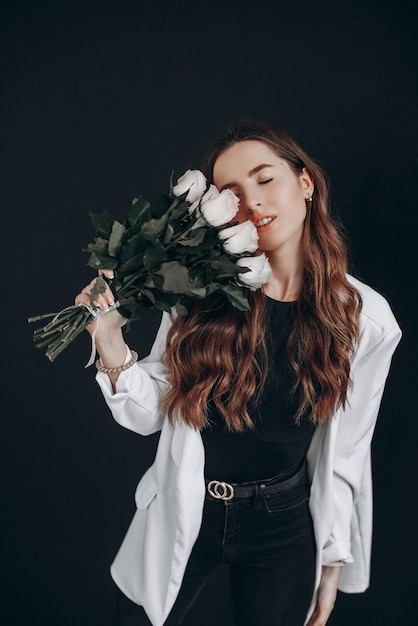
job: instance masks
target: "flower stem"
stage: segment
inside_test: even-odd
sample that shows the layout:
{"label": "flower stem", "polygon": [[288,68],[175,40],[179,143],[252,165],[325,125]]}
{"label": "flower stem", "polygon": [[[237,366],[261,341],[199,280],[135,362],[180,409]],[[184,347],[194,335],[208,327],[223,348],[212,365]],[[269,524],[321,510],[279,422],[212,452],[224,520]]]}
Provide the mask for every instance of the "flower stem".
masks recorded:
{"label": "flower stem", "polygon": [[45,314],[32,316],[28,318],[28,323],[32,323],[34,322],[41,321],[41,320],[56,316],[58,314],[56,313],[49,313]]}
{"label": "flower stem", "polygon": [[88,312],[83,312],[81,318],[63,335],[56,341],[51,343],[48,348],[46,355],[52,363],[76,337],[90,324],[94,317]]}

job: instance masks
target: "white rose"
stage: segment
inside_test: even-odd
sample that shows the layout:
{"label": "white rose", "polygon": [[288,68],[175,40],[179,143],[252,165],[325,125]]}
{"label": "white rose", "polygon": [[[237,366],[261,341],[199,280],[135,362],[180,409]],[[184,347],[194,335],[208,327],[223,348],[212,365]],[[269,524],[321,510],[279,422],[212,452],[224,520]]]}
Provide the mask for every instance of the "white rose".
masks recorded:
{"label": "white rose", "polygon": [[260,254],[262,255],[250,257],[244,257],[237,260],[237,265],[241,267],[248,267],[250,271],[238,274],[238,279],[252,290],[257,290],[268,281],[271,275],[271,268],[265,253]]}
{"label": "white rose", "polygon": [[245,252],[255,252],[258,247],[258,236],[256,228],[250,220],[244,222],[237,225],[220,230],[218,234],[219,238],[224,241],[223,246],[226,252],[233,254],[241,254]]}
{"label": "white rose", "polygon": [[200,209],[203,216],[210,225],[217,227],[222,226],[230,222],[235,216],[238,211],[238,206],[239,200],[231,190],[226,189],[219,193],[215,186],[211,185],[207,193],[203,196]]}
{"label": "white rose", "polygon": [[[193,213],[198,206],[199,202],[203,203],[216,198],[220,195],[218,190],[215,185],[211,184],[206,192],[202,197],[200,201],[200,199],[193,202],[189,208],[189,213]],[[201,212],[198,214],[201,215]]]}
{"label": "white rose", "polygon": [[206,189],[207,181],[202,172],[198,170],[188,170],[177,180],[177,184],[173,188],[173,194],[178,197],[188,191],[186,198],[189,202],[195,202],[200,198]]}

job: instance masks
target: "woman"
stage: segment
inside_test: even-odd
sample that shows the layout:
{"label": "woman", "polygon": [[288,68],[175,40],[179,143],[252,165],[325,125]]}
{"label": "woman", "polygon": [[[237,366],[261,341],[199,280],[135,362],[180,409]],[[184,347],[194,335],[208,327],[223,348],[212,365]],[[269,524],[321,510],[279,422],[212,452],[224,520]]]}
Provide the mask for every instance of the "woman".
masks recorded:
{"label": "woman", "polygon": [[[329,214],[326,182],[320,169],[289,136],[261,122],[241,122],[212,146],[204,171],[219,190],[230,188],[239,198],[238,221],[251,220],[258,230],[260,251],[266,252],[273,273],[261,290],[250,293],[251,313],[237,312],[216,295],[193,306],[184,317],[164,314],[151,354],[138,365],[124,341],[121,329],[125,321],[116,311],[103,316],[95,337],[100,358],[97,379],[115,419],[123,426],[144,435],[161,430],[155,462],[140,481],[136,494],[137,511],[110,571],[121,592],[114,624],[172,625],[180,623],[210,573],[224,561],[231,565],[231,592],[236,623],[240,626],[318,626],[327,622],[338,591],[361,592],[368,587],[371,534],[370,442],[393,352],[401,332],[384,298],[348,274],[344,242]],[[104,311],[114,301],[109,289],[94,302]],[[88,302],[94,281],[76,297],[76,303]]]}

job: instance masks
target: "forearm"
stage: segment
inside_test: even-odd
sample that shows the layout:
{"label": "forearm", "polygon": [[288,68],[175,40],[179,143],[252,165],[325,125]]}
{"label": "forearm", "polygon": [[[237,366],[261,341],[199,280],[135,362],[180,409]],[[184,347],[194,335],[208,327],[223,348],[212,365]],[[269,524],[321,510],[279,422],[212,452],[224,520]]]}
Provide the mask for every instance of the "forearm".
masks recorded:
{"label": "forearm", "polygon": [[317,594],[317,600],[315,608],[308,622],[307,626],[323,626],[326,624],[333,609],[337,595],[338,585],[342,570],[342,567],[323,566],[321,576],[320,582]]}
{"label": "forearm", "polygon": [[[127,356],[127,349],[121,329],[114,332],[109,333],[102,337],[96,339],[96,345],[102,365],[107,369],[118,368],[124,364]],[[119,376],[119,372],[107,374],[111,382],[114,394],[116,382]]]}

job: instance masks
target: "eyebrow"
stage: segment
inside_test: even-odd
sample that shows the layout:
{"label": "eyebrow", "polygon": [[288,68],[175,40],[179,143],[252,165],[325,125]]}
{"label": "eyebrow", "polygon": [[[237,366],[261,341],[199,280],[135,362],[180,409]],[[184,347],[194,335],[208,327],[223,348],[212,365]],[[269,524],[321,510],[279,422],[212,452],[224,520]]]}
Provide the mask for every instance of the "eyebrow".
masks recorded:
{"label": "eyebrow", "polygon": [[[264,169],[269,167],[273,167],[273,165],[265,163],[261,163],[263,164],[258,165],[249,171],[248,176],[253,176],[260,171]],[[221,190],[226,189],[228,189],[232,187],[237,186],[237,183],[233,182],[231,182],[222,186]]]}

